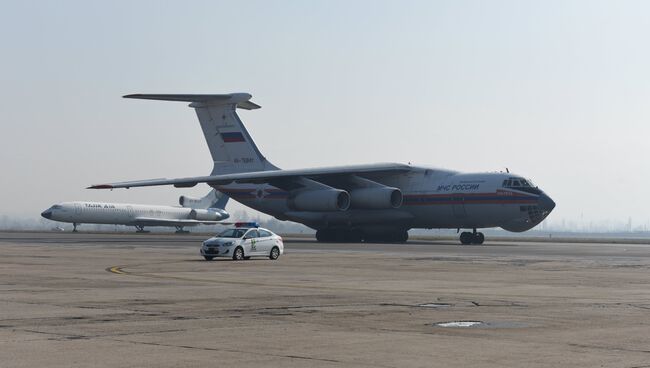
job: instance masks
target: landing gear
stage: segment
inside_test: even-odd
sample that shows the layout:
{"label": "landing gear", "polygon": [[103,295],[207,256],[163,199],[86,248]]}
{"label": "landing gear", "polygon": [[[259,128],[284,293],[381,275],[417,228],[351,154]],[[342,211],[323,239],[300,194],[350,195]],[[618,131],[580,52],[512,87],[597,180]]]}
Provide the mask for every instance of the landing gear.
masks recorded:
{"label": "landing gear", "polygon": [[316,231],[316,239],[320,242],[329,242],[340,243],[344,242],[351,243],[371,242],[392,243],[405,243],[408,239],[408,230],[403,230],[389,231],[373,233],[367,233],[358,229],[321,229]]}
{"label": "landing gear", "polygon": [[137,228],[136,233],[149,233],[149,231],[144,230],[144,226],[142,225],[136,225],[135,224],[136,230]]}
{"label": "landing gear", "polygon": [[483,243],[485,239],[484,234],[480,232],[477,232],[475,228],[472,232],[462,232],[460,235],[460,240],[461,244],[466,245],[473,244],[478,245],[483,244]]}
{"label": "landing gear", "polygon": [[78,225],[77,223],[73,223],[73,228],[72,232],[77,232],[77,225]]}
{"label": "landing gear", "polygon": [[176,230],[177,229],[175,233],[178,234],[189,234],[190,232],[186,230],[185,231],[183,226],[176,226]]}

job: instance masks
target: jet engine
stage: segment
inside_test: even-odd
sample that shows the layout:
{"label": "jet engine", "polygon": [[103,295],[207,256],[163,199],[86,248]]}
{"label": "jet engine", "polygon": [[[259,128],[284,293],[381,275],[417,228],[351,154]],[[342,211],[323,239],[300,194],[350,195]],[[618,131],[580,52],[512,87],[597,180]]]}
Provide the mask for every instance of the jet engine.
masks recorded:
{"label": "jet engine", "polygon": [[228,213],[222,210],[218,209],[192,209],[189,214],[189,218],[192,219],[202,221],[217,221],[225,219],[229,217]]}
{"label": "jet engine", "polygon": [[350,190],[351,204],[352,208],[369,209],[391,209],[398,208],[402,205],[403,197],[400,189],[392,187],[372,187],[368,188],[361,188]]}
{"label": "jet engine", "polygon": [[325,189],[321,190],[311,190],[299,192],[292,196],[288,200],[288,206],[292,209],[300,211],[346,211],[350,206],[350,197],[349,193],[343,190],[335,189]]}

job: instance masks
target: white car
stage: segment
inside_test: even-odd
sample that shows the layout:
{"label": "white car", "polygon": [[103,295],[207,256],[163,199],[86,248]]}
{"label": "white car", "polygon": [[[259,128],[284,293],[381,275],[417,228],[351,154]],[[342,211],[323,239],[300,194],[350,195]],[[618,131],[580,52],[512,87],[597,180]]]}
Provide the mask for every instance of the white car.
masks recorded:
{"label": "white car", "polygon": [[204,241],[201,248],[201,255],[208,261],[212,260],[216,257],[226,257],[235,260],[239,260],[248,259],[252,256],[266,256],[275,261],[283,252],[283,241],[281,237],[266,229],[254,226],[246,225],[242,225],[225,230],[214,237]]}

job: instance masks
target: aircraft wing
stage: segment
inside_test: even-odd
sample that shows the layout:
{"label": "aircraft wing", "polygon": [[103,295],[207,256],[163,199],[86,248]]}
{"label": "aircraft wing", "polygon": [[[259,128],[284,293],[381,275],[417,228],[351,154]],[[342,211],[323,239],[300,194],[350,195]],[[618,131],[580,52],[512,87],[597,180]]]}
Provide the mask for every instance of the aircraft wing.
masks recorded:
{"label": "aircraft wing", "polygon": [[207,176],[172,179],[155,179],[92,185],[86,189],[109,189],[167,185],[173,185],[179,188],[192,187],[200,183],[205,183],[217,185],[226,185],[232,183],[247,183],[262,184],[267,183],[281,187],[300,178],[307,178],[317,181],[328,180],[355,175],[386,174],[407,172],[412,170],[410,165],[394,163],[385,163],[381,164],[362,165],[301,169],[249,172],[243,173]]}
{"label": "aircraft wing", "polygon": [[185,226],[208,225],[220,224],[223,225],[228,225],[232,224],[231,222],[213,221],[205,221],[189,219],[166,219],[156,218],[142,217],[138,217],[134,220],[134,224],[145,226]]}

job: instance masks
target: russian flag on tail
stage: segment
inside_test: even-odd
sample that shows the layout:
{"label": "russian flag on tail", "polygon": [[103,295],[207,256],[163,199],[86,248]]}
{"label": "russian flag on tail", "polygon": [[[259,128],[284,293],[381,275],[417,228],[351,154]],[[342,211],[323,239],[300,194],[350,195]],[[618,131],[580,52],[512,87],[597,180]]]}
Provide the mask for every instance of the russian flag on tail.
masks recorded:
{"label": "russian flag on tail", "polygon": [[245,142],[244,135],[240,132],[227,132],[225,133],[221,133],[221,136],[224,142],[224,143],[241,142]]}

